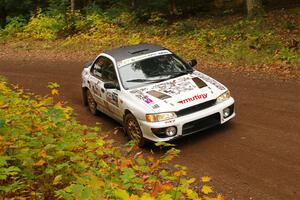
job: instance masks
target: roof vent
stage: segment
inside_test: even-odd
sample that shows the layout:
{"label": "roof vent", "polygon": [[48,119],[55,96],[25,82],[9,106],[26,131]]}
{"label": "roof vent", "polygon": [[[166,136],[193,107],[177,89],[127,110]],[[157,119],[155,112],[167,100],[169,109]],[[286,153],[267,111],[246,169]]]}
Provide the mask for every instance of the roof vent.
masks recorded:
{"label": "roof vent", "polygon": [[136,54],[146,51],[150,50],[148,49],[137,49],[135,50],[131,50],[127,52],[131,54]]}

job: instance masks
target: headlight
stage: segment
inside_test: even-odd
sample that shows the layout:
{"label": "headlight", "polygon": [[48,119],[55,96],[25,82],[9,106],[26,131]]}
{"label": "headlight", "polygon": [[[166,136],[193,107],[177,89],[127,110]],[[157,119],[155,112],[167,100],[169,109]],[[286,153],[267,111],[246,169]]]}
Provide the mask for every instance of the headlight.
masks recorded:
{"label": "headlight", "polygon": [[173,112],[169,112],[171,113],[166,113],[150,114],[146,114],[146,120],[149,122],[154,122],[163,121],[175,118],[177,117],[175,113]]}
{"label": "headlight", "polygon": [[231,97],[230,92],[228,89],[226,92],[221,95],[217,98],[216,103],[220,103],[230,98]]}

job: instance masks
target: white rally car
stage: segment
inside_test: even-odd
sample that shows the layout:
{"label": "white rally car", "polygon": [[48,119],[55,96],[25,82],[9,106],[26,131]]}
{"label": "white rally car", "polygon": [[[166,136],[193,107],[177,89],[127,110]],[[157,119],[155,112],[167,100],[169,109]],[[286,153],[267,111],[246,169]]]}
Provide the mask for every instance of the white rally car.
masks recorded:
{"label": "white rally car", "polygon": [[82,82],[83,100],[85,104],[94,115],[100,111],[115,119],[123,125],[124,129],[131,139],[141,146],[148,140],[156,142],[161,141],[169,141],[184,136],[195,133],[219,124],[223,124],[235,116],[234,105],[234,100],[230,95],[229,90],[222,84],[210,77],[192,68],[197,64],[196,60],[192,60],[187,63],[170,51],[160,46],[148,44],[140,44],[113,49],[99,54],[94,61],[87,63],[82,73]]}

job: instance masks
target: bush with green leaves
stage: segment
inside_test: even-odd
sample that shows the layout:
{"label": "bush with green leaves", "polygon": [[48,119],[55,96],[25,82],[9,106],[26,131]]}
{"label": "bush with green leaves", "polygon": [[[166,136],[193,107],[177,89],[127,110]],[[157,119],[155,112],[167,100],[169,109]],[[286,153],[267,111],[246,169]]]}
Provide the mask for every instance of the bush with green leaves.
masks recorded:
{"label": "bush with green leaves", "polygon": [[[212,187],[206,184],[210,181],[210,177],[203,177],[198,182],[193,178],[188,178],[186,167],[178,165],[170,166],[170,162],[174,157],[178,156],[179,150],[170,147],[163,156],[157,158],[150,153],[144,152],[132,143],[129,143],[125,146],[118,146],[111,140],[100,133],[99,127],[90,127],[79,124],[73,116],[72,108],[54,100],[58,94],[58,83],[48,83],[52,95],[38,96],[30,93],[26,93],[21,89],[15,86],[11,90],[5,81],[1,79],[0,86],[0,196],[5,198],[54,199],[167,199],[223,199],[223,195],[217,195],[212,191]],[[199,189],[192,189],[197,182]],[[168,146],[165,142],[156,145]]]}
{"label": "bush with green leaves", "polygon": [[48,16],[40,10],[36,15],[31,17],[28,23],[24,28],[23,32],[19,33],[20,38],[21,37],[38,39],[39,40],[53,40],[57,38],[59,33],[60,32],[61,32],[66,25],[65,24],[65,20],[63,15],[61,14],[54,16]]}
{"label": "bush with green leaves", "polygon": [[12,37],[16,35],[16,33],[20,32],[22,31],[24,26],[27,24],[27,20],[23,17],[8,17],[7,21],[8,21],[4,29],[0,29],[0,35],[6,36],[10,36]]}

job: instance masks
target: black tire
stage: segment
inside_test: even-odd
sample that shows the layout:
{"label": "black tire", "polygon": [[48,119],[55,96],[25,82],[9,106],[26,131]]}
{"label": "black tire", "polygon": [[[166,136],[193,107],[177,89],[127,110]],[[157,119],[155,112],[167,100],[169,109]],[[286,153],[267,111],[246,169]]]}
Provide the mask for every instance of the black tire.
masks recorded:
{"label": "black tire", "polygon": [[126,132],[129,138],[135,142],[139,147],[143,147],[145,144],[145,140],[144,138],[138,122],[135,117],[131,114],[127,114],[125,117],[124,126]]}
{"label": "black tire", "polygon": [[84,106],[88,106],[87,97],[87,90],[89,89],[85,88],[82,88],[82,101]]}
{"label": "black tire", "polygon": [[94,99],[90,91],[88,90],[86,91],[87,105],[90,111],[93,115],[97,115],[98,111],[97,110],[97,104]]}

